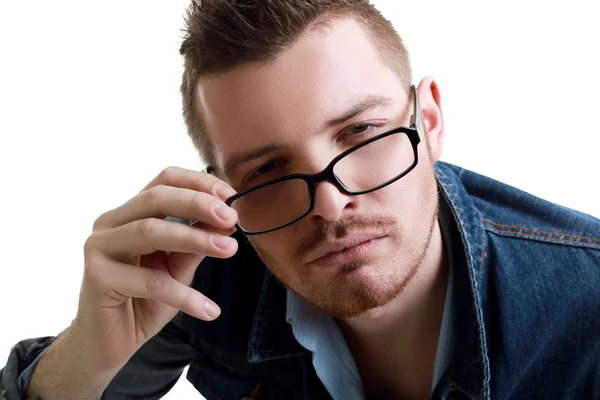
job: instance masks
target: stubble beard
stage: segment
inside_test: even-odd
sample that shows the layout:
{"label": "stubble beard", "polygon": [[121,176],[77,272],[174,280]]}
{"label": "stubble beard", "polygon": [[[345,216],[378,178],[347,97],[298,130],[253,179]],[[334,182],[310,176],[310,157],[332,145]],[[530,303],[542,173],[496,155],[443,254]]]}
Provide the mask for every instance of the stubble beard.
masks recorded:
{"label": "stubble beard", "polygon": [[391,249],[392,255],[372,261],[368,259],[349,263],[342,265],[338,279],[325,285],[320,284],[306,285],[297,289],[286,285],[286,286],[305,299],[319,308],[326,314],[339,319],[356,317],[372,309],[384,306],[401,294],[414,278],[419,270],[430,249],[437,218],[438,210],[436,206],[424,240],[413,245],[421,251],[404,251],[403,255],[398,255],[397,237],[389,236],[392,241]]}
{"label": "stubble beard", "polygon": [[[427,197],[436,201],[429,209],[429,216],[423,215],[423,223],[428,224],[428,229],[419,241],[410,243],[410,249],[403,241],[406,235],[393,216],[361,217],[351,217],[342,221],[335,221],[325,227],[319,232],[302,243],[292,257],[292,261],[286,264],[278,262],[258,245],[252,243],[258,254],[269,269],[285,286],[308,302],[316,306],[326,314],[339,319],[356,317],[372,309],[384,306],[403,292],[418,272],[430,249],[439,211],[439,192],[435,179],[432,175],[436,195]],[[314,248],[327,239],[338,239],[344,237],[349,233],[374,228],[384,230],[388,235],[385,240],[392,243],[386,243],[390,248],[389,255],[379,257],[375,260],[367,259],[348,263],[341,266],[334,278],[323,282],[301,272],[311,269],[300,262],[300,255],[307,254],[307,250]],[[299,272],[295,275],[288,272],[292,270]],[[396,249],[403,249],[402,255]],[[299,278],[294,283],[294,276]]]}

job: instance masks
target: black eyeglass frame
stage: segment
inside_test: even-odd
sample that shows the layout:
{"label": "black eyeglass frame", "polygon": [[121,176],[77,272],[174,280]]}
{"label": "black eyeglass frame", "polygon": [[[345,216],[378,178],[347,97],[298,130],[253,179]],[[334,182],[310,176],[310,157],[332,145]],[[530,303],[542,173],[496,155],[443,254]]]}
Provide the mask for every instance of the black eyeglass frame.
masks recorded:
{"label": "black eyeglass frame", "polygon": [[[320,172],[313,174],[304,174],[298,173],[268,181],[238,193],[228,198],[225,202],[229,207],[236,200],[247,194],[265,187],[285,181],[298,179],[303,180],[307,183],[309,189],[310,199],[310,203],[306,211],[298,217],[291,221],[270,229],[258,231],[250,231],[246,230],[237,223],[235,226],[243,235],[254,235],[268,233],[288,226],[296,222],[306,216],[313,210],[315,202],[316,187],[321,182],[326,180],[332,183],[339,190],[343,193],[350,195],[363,195],[380,189],[402,178],[415,168],[418,163],[418,145],[421,141],[420,126],[421,121],[419,104],[415,86],[411,84],[411,90],[413,98],[413,113],[410,127],[399,127],[383,133],[364,141],[341,153],[332,160],[325,169]],[[361,191],[353,191],[347,188],[337,177],[334,172],[334,168],[337,163],[349,154],[373,142],[396,133],[405,133],[408,137],[412,145],[414,154],[414,163],[402,173],[384,183],[373,188]]]}

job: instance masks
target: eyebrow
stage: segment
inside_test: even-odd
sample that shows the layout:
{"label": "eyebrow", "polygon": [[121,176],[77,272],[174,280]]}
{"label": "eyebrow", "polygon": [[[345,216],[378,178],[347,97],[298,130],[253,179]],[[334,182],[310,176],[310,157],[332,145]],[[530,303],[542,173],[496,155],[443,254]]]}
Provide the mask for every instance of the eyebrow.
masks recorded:
{"label": "eyebrow", "polygon": [[271,143],[257,149],[247,152],[240,154],[233,155],[225,164],[224,169],[224,176],[230,177],[231,173],[233,172],[245,163],[264,156],[268,154],[276,151],[284,147],[282,144],[276,143]]}
{"label": "eyebrow", "polygon": [[371,110],[375,108],[388,106],[393,103],[392,98],[383,96],[370,95],[364,98],[358,103],[353,106],[343,114],[336,118],[329,120],[326,124],[327,127],[334,127],[340,125],[353,118],[361,114]]}
{"label": "eyebrow", "polygon": [[[356,104],[339,116],[329,120],[325,124],[326,128],[331,128],[340,125],[353,118],[363,113],[379,107],[385,107],[393,103],[392,98],[384,96],[369,95]],[[243,164],[281,149],[285,147],[282,143],[270,143],[250,151],[232,155],[226,162],[223,169],[224,174],[228,177]]]}

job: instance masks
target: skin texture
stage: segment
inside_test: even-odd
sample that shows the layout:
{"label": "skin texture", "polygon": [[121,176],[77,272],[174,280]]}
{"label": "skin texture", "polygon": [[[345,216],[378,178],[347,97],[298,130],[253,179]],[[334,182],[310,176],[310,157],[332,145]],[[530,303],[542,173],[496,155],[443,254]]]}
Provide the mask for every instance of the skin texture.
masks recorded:
{"label": "skin texture", "polygon": [[[289,172],[315,173],[322,169],[345,148],[335,139],[338,133],[356,124],[371,122],[383,125],[375,128],[378,133],[403,125],[408,126],[412,110],[410,95],[390,68],[385,65],[363,31],[352,20],[338,25],[330,31],[318,31],[308,34],[269,65],[246,65],[203,81],[200,85],[201,110],[218,155],[218,165],[222,166],[232,154],[252,150],[269,143],[282,143],[283,149],[244,165],[227,179],[234,188],[241,189],[239,177],[276,157],[290,158]],[[400,181],[378,191],[362,196],[351,196],[340,193],[331,183],[321,183],[317,189],[315,210],[301,221],[276,232],[250,237],[251,243],[274,274],[289,287],[334,317],[344,318],[359,315],[370,309],[386,304],[401,291],[415,274],[427,251],[435,224],[438,203],[431,156],[425,143],[419,146],[420,164]],[[309,252],[325,241],[341,237],[350,232],[374,232],[388,235],[378,247],[374,257],[355,268],[327,268],[307,266],[305,262]],[[369,111],[333,128],[323,129],[324,122],[340,114],[367,95],[385,96],[392,99],[391,104]],[[236,110],[235,118],[231,118],[231,110]]]}
{"label": "skin texture", "polygon": [[[439,92],[436,82],[430,77],[421,80],[418,89],[424,134],[418,149],[420,163],[407,176],[381,190],[360,196],[345,195],[329,182],[319,183],[316,193],[315,207],[310,214],[291,226],[269,233],[249,237],[252,244],[270,270],[288,287],[336,319],[356,360],[367,393],[376,394],[376,388],[388,390],[387,394],[400,398],[427,396],[430,390],[447,280],[445,257],[437,215],[439,198],[433,168],[442,153],[444,131]],[[253,63],[201,79],[198,90],[199,109],[216,153],[215,172],[238,191],[248,188],[242,178],[272,159],[285,159],[285,170],[280,174],[320,172],[337,155],[347,148],[338,138],[342,132],[365,123],[377,124],[371,136],[401,126],[409,126],[412,109],[411,93],[384,62],[360,25],[350,18],[337,21],[331,28],[309,31],[271,63]],[[366,232],[386,235],[370,257],[351,264],[329,267],[307,264],[306,257],[321,244],[357,232]],[[342,115],[367,96],[382,96],[392,99],[387,105],[371,109],[335,126],[328,126],[326,122]],[[272,143],[280,145],[280,149],[245,164],[225,176],[223,166],[234,156]]]}

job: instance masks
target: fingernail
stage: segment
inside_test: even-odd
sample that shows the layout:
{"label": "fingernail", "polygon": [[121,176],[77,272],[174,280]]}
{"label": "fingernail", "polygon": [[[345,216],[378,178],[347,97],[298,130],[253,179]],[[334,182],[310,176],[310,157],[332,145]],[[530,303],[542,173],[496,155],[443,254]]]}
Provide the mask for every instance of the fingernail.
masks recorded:
{"label": "fingernail", "polygon": [[205,305],[205,311],[208,316],[214,319],[218,317],[220,315],[221,311],[218,305],[217,305],[213,302],[209,300],[206,300]]}
{"label": "fingernail", "polygon": [[217,201],[213,204],[213,208],[216,215],[220,218],[224,220],[228,220],[229,219],[235,215],[235,211],[224,203]]}
{"label": "fingernail", "polygon": [[215,193],[216,193],[218,197],[225,201],[228,198],[236,194],[237,193],[234,189],[227,185],[223,183],[217,183],[215,186]]}
{"label": "fingernail", "polygon": [[211,238],[214,244],[218,247],[222,249],[226,249],[232,245],[236,241],[233,238],[216,234],[212,234]]}

